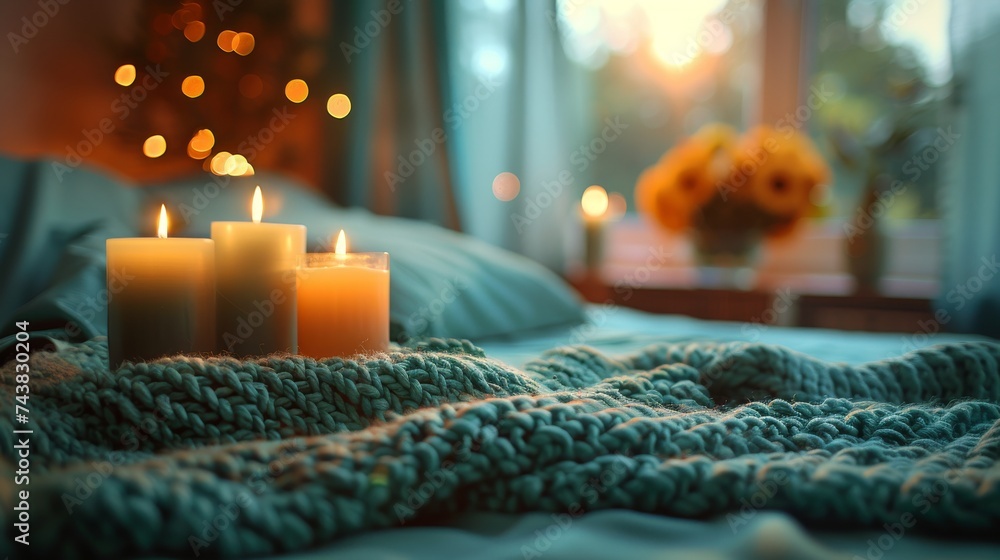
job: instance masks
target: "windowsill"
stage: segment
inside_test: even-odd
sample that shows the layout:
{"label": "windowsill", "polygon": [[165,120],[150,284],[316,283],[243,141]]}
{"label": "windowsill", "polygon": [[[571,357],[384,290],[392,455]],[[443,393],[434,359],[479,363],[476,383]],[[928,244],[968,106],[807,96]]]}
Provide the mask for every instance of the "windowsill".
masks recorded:
{"label": "windowsill", "polygon": [[[789,239],[764,241],[757,267],[746,288],[761,291],[789,290],[797,294],[832,296],[849,295],[854,292],[854,279],[847,273],[843,221],[830,219],[807,222]],[[684,289],[713,287],[710,270],[694,266],[691,246],[686,236],[656,230],[637,215],[629,215],[608,227],[604,265],[599,273],[603,283],[610,286],[621,282],[633,287]],[[933,220],[913,220],[884,227],[887,241],[885,271],[879,286],[879,296],[933,299],[939,292],[940,248],[940,224]]]}

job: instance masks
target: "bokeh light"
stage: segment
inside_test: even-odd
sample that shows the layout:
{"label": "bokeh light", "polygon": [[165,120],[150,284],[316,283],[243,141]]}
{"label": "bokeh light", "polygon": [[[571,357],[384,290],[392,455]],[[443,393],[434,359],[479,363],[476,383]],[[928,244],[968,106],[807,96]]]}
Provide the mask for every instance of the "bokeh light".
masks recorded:
{"label": "bokeh light", "polygon": [[205,33],[205,26],[203,22],[199,21],[193,21],[185,26],[183,31],[185,38],[192,42],[197,42],[201,40]]}
{"label": "bokeh light", "polygon": [[155,135],[148,137],[143,143],[143,154],[150,158],[156,158],[161,156],[165,153],[166,147],[166,143],[164,137],[161,135]]}
{"label": "bokeh light", "polygon": [[242,56],[246,56],[252,52],[255,46],[255,37],[251,34],[246,32],[242,32],[237,34],[232,44],[233,51]]}
{"label": "bokeh light", "polygon": [[285,94],[286,98],[295,103],[302,103],[308,96],[308,85],[303,79],[292,79],[285,85]]}
{"label": "bokeh light", "polygon": [[627,202],[625,197],[619,193],[610,193],[609,198],[607,213],[608,218],[612,220],[617,220],[621,218],[626,214],[627,208]]}
{"label": "bokeh light", "polygon": [[609,204],[609,198],[605,189],[601,186],[593,185],[586,189],[581,200],[581,206],[583,211],[587,216],[594,217],[602,216],[607,212]]}
{"label": "bokeh light", "polygon": [[506,202],[510,201],[516,198],[520,191],[520,183],[519,179],[514,173],[508,172],[502,172],[495,177],[492,184],[492,190],[493,194],[498,200]]}
{"label": "bokeh light", "polygon": [[201,129],[196,132],[192,138],[189,144],[190,147],[193,151],[204,155],[196,159],[202,159],[208,155],[214,146],[215,142],[215,137],[211,130],[207,129]]}
{"label": "bokeh light", "polygon": [[242,176],[249,170],[249,163],[243,155],[239,154],[232,154],[224,163],[224,173],[231,176]]}
{"label": "bokeh light", "polygon": [[225,167],[228,160],[232,155],[226,151],[219,151],[211,160],[210,169],[213,174],[220,175],[225,175],[226,173]]}
{"label": "bokeh light", "polygon": [[130,86],[134,81],[136,77],[136,70],[133,64],[123,64],[115,71],[114,79],[116,83],[122,86]]}
{"label": "bokeh light", "polygon": [[200,76],[194,75],[186,77],[183,81],[181,87],[183,94],[191,98],[196,98],[203,94],[205,88],[204,81]]}
{"label": "bokeh light", "polygon": [[351,110],[351,100],[344,94],[338,93],[333,95],[328,99],[327,106],[327,110],[330,115],[336,118],[341,119],[347,116]]}
{"label": "bokeh light", "polygon": [[217,44],[222,51],[226,52],[232,52],[237,35],[236,31],[229,30],[225,30],[220,32],[217,39]]}

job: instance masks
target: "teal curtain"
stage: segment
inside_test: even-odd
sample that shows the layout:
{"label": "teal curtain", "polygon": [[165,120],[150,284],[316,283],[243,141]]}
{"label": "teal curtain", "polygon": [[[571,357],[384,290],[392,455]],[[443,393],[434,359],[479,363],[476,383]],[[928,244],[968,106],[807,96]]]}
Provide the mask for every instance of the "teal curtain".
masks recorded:
{"label": "teal curtain", "polygon": [[941,203],[945,213],[947,235],[942,293],[938,305],[939,320],[947,330],[975,332],[1000,338],[1000,271],[996,268],[1000,254],[1000,105],[1000,75],[997,71],[996,57],[1000,49],[1000,3],[968,0],[954,0],[952,7],[951,30],[954,76],[956,86],[953,131],[958,136],[948,153],[948,183],[943,187]]}
{"label": "teal curtain", "polygon": [[[327,61],[332,91],[346,91],[354,104],[349,119],[330,119],[326,126],[328,153],[325,190],[342,205],[366,207],[378,213],[425,220],[463,231],[488,242],[523,254],[556,270],[564,270],[567,232],[586,179],[575,175],[570,156],[582,142],[581,108],[586,94],[580,72],[567,60],[562,47],[555,0],[477,0],[420,2],[381,0],[334,4]],[[492,191],[493,178],[507,170],[520,178],[520,194],[512,201],[497,200]]]}
{"label": "teal curtain", "polygon": [[331,19],[326,61],[331,90],[345,92],[353,102],[349,119],[329,119],[326,129],[327,156],[324,189],[341,205],[367,207],[377,213],[420,219],[458,230],[461,226],[454,187],[452,159],[449,154],[452,142],[447,136],[445,117],[452,98],[446,35],[450,2],[413,2],[409,0],[376,0],[331,3]]}

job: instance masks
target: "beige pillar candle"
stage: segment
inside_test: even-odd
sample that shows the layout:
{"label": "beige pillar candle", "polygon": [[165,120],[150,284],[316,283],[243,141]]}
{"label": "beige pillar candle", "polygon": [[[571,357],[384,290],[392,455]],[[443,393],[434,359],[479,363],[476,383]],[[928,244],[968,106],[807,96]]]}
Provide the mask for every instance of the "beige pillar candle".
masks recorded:
{"label": "beige pillar candle", "polygon": [[215,349],[215,265],[214,244],[212,240],[167,238],[167,218],[165,206],[161,206],[157,238],[130,238],[110,239],[106,241],[108,290],[108,338],[110,367],[116,368],[126,361],[143,361],[180,353],[209,353]]}
{"label": "beige pillar candle", "polygon": [[217,348],[239,357],[257,356],[278,352],[297,353],[296,318],[296,286],[295,269],[306,248],[306,227],[301,225],[262,223],[263,203],[260,187],[256,187],[252,205],[252,222],[212,222],[211,235],[215,243],[215,257],[217,280]]}
{"label": "beige pillar candle", "polygon": [[344,357],[360,354],[387,351],[389,344],[389,307],[390,277],[388,253],[346,253],[346,235],[341,231],[336,244],[335,253],[308,254],[303,257],[298,273],[298,317],[299,353],[313,358]]}

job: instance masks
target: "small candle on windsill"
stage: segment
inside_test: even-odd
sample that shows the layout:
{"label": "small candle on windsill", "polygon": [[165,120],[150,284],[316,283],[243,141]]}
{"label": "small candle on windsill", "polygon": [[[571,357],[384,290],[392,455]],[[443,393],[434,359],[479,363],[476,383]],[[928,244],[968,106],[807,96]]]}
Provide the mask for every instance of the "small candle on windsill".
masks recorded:
{"label": "small candle on windsill", "polygon": [[585,234],[584,263],[586,271],[591,274],[598,272],[603,262],[605,229],[609,204],[608,195],[604,188],[594,185],[586,189],[581,200],[581,208],[584,224]]}
{"label": "small candle on windsill", "polygon": [[110,239],[106,241],[108,290],[108,338],[110,367],[115,368],[127,361],[145,361],[172,354],[213,352],[215,345],[215,261],[213,240],[167,238],[168,223],[165,206],[161,206],[157,238],[130,238]]}
{"label": "small candle on windsill", "polygon": [[217,343],[219,351],[227,351],[238,357],[258,356],[278,352],[296,353],[297,349],[296,315],[296,285],[295,270],[299,257],[305,253],[306,241],[306,227],[301,225],[262,223],[263,199],[259,185],[255,190],[251,207],[252,222],[212,222],[210,235],[215,242],[217,281]]}
{"label": "small candle on windsill", "polygon": [[298,319],[299,353],[313,358],[344,357],[360,354],[387,351],[389,344],[389,307],[390,277],[388,253],[346,253],[346,236],[341,230],[336,243],[335,253],[317,253],[303,255],[298,272]]}

